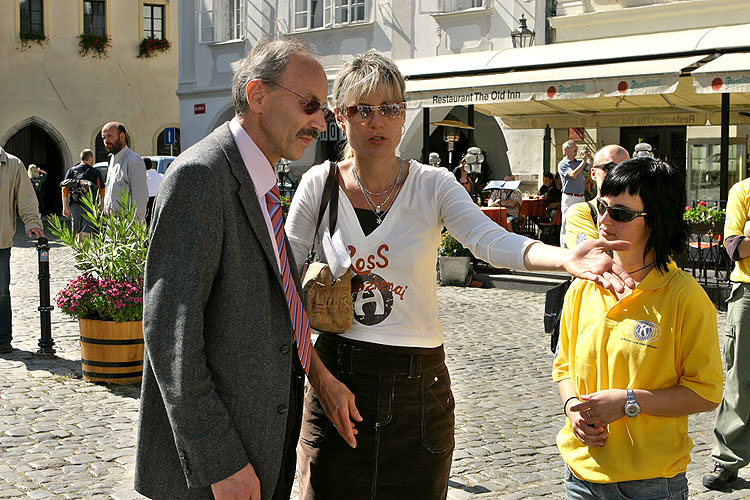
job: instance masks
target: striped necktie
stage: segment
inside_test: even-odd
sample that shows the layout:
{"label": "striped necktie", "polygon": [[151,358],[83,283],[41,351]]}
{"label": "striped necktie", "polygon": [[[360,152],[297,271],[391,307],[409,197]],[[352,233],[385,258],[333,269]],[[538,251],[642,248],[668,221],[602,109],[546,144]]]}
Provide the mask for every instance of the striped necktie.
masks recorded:
{"label": "striped necktie", "polygon": [[281,269],[283,288],[290,312],[294,333],[294,337],[300,362],[306,373],[309,373],[311,342],[310,338],[311,332],[308,318],[303,308],[302,302],[292,278],[286,250],[282,213],[279,188],[274,185],[271,190],[266,193],[265,197],[274,233]]}

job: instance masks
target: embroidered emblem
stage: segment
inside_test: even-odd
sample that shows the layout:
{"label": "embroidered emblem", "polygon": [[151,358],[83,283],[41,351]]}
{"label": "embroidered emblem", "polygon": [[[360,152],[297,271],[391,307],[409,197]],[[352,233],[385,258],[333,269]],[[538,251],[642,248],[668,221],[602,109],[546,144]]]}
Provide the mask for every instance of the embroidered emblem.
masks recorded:
{"label": "embroidered emblem", "polygon": [[635,340],[642,342],[656,342],[660,337],[662,332],[660,327],[653,323],[646,321],[636,321],[634,324],[630,333]]}

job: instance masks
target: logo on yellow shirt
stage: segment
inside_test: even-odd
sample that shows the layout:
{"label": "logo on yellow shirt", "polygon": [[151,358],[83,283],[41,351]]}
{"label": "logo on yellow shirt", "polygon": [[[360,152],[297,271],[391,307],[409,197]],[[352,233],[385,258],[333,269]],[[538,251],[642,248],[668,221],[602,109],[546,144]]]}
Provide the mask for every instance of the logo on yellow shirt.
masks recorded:
{"label": "logo on yellow shirt", "polygon": [[660,338],[662,333],[659,325],[646,321],[641,320],[634,322],[630,335],[636,340],[642,342],[655,342]]}

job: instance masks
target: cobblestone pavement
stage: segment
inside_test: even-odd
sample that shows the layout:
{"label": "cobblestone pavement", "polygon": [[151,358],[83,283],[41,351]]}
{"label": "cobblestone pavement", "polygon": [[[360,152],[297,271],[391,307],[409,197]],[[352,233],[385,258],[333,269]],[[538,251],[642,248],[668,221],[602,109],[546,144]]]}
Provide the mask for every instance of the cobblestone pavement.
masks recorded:
{"label": "cobblestone pavement", "polygon": [[[541,332],[542,294],[490,289],[467,289],[448,287],[438,289],[441,319],[446,329],[446,347],[456,400],[457,440],[449,492],[450,499],[482,499],[563,498],[562,464],[555,446],[555,434],[563,423],[558,393],[550,378],[551,357],[547,336]],[[131,489],[139,390],[137,386],[125,387],[90,384],[80,379],[80,357],[77,322],[53,310],[52,327],[58,359],[48,360],[34,356],[39,336],[37,253],[31,244],[19,238],[11,256],[15,352],[0,356],[0,498],[50,498],[121,499],[142,498]],[[691,435],[694,441],[693,460],[687,471],[693,498],[750,498],[750,483],[740,480],[730,492],[707,492],[700,484],[701,475],[708,467],[713,414],[690,417]],[[53,244],[50,256],[52,297],[75,275],[71,251]],[[725,317],[719,314],[720,330]]]}

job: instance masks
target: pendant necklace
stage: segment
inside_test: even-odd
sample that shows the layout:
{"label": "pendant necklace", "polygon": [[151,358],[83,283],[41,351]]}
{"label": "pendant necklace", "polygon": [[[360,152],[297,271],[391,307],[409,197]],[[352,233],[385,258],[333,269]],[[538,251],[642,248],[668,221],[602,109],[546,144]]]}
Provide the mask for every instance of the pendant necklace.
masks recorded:
{"label": "pendant necklace", "polygon": [[[376,222],[379,226],[382,222],[384,215],[381,214],[393,196],[400,181],[403,170],[404,163],[403,160],[399,159],[400,167],[394,183],[387,189],[380,193],[373,193],[365,189],[357,173],[356,167],[353,163],[352,168],[353,176],[369,207],[376,217]],[[385,194],[388,193],[386,198],[379,204],[375,203],[371,196],[380,196]]]}

